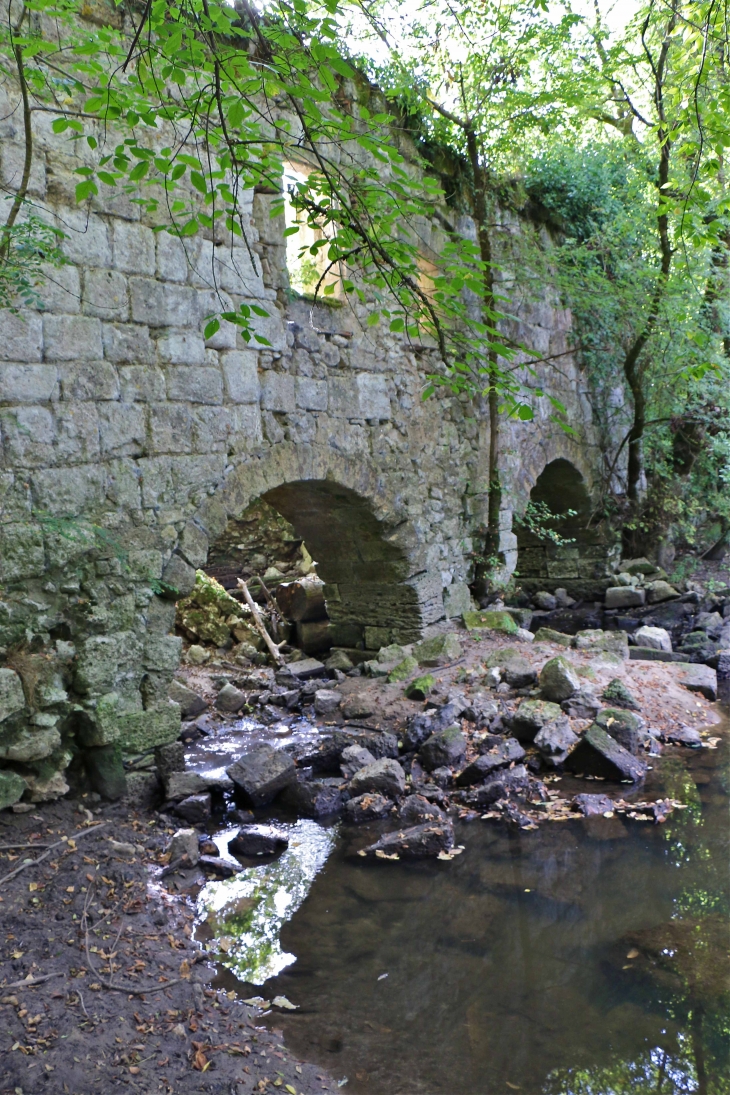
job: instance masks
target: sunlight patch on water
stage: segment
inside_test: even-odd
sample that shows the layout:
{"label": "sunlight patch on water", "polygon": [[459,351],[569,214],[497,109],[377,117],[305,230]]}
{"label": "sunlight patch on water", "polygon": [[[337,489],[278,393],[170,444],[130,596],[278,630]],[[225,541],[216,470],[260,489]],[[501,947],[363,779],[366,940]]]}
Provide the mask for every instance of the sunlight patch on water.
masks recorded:
{"label": "sunlight patch on water", "polygon": [[[228,880],[208,883],[199,894],[198,915],[215,937],[208,948],[217,953],[218,960],[233,972],[239,980],[260,985],[296,961],[296,956],[282,951],[279,935],[282,924],[291,919],[306,897],[314,879],[325,863],[336,842],[337,828],[325,829],[312,820],[301,820],[291,826],[286,826],[290,840],[289,847],[276,861],[245,870]],[[226,841],[233,835],[232,831],[221,836]]]}

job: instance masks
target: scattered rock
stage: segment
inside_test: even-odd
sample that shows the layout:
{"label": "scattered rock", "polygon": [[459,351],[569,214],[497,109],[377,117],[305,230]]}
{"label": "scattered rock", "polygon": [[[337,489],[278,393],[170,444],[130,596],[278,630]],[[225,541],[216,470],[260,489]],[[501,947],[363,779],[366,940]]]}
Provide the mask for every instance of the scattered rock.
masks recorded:
{"label": "scattered rock", "polygon": [[679,683],[692,692],[698,692],[711,702],[717,701],[717,672],[708,666],[699,664],[688,665],[679,678]]}
{"label": "scattered rock", "polygon": [[390,683],[396,683],[406,681],[418,669],[418,663],[413,656],[408,655],[393,668],[387,675],[387,681]]}
{"label": "scattered rock", "polygon": [[406,697],[413,700],[422,701],[429,695],[435,684],[435,678],[430,674],[428,674],[417,678],[408,685],[405,691]]}
{"label": "scattered rock", "polygon": [[559,703],[571,697],[580,687],[580,681],[573,667],[564,657],[559,655],[545,663],[540,673],[539,680],[540,689],[543,697],[549,701]]}
{"label": "scattered rock", "polygon": [[209,703],[181,682],[173,679],[170,683],[168,690],[169,699],[180,705],[182,719],[194,719],[208,709]]}
{"label": "scattered rock", "polygon": [[384,758],[360,769],[352,778],[349,788],[351,795],[355,797],[367,792],[378,792],[389,798],[393,799],[402,795],[405,789],[406,778],[403,769],[399,763],[391,758]]}
{"label": "scattered rock", "polygon": [[343,698],[341,693],[333,690],[325,689],[318,689],[314,695],[314,705],[316,713],[323,716],[330,715],[336,712],[339,708]]}
{"label": "scattered rock", "polygon": [[462,764],[466,754],[467,741],[458,725],[453,725],[439,732],[432,734],[420,748],[418,752],[418,758],[425,769],[432,772],[439,767],[457,767]]}
{"label": "scattered rock", "polygon": [[362,851],[360,855],[381,858],[396,857],[409,858],[436,857],[439,853],[448,851],[454,844],[453,828],[448,821],[432,821],[384,835],[378,841]]}
{"label": "scattered rock", "polygon": [[647,769],[646,762],[633,755],[620,744],[595,722],[584,734],[576,747],[568,756],[565,763],[570,770],[580,774],[597,776],[611,780],[629,780],[633,782],[643,779]]}
{"label": "scattered rock", "polygon": [[517,641],[525,643],[531,643],[535,641],[535,637],[532,632],[520,626],[514,634],[513,638]]}
{"label": "scattered rock", "polygon": [[285,832],[270,825],[258,824],[242,826],[236,835],[227,843],[228,851],[235,855],[245,856],[274,855],[286,849],[289,843],[289,838]]}
{"label": "scattered rock", "polygon": [[644,589],[637,588],[629,586],[617,586],[607,588],[605,595],[605,604],[607,609],[616,609],[641,606],[645,605],[646,595]]}
{"label": "scattered rock", "polygon": [[537,642],[548,642],[568,647],[572,646],[573,636],[569,635],[547,627],[540,627],[536,632],[534,637]]}
{"label": "scattered rock", "polygon": [[698,614],[694,621],[693,630],[699,630],[703,631],[712,639],[718,639],[722,630],[724,622],[722,616],[716,611],[714,612],[702,612]]}
{"label": "scattered rock", "polygon": [[525,756],[525,751],[515,738],[507,738],[500,741],[478,757],[458,774],[455,781],[457,786],[464,787],[480,782],[489,776],[495,771],[512,763],[522,760]]}
{"label": "scattered rock", "polygon": [[666,581],[661,579],[650,582],[645,585],[647,600],[649,604],[655,604],[679,597],[678,591]]}
{"label": "scattered rock", "polygon": [[342,751],[341,760],[341,770],[342,774],[345,779],[351,779],[354,774],[362,768],[374,763],[377,758],[366,748],[355,745],[349,745]]}
{"label": "scattered rock", "polygon": [[382,819],[388,815],[393,805],[390,799],[381,794],[375,793],[364,793],[345,802],[344,814],[347,821],[357,824]]}
{"label": "scattered rock", "polygon": [[18,803],[27,787],[26,781],[18,774],[10,770],[0,770],[0,809],[5,809]]}
{"label": "scattered rock", "polygon": [[636,711],[640,710],[640,705],[627,687],[620,678],[614,678],[609,683],[604,690],[602,694],[602,698],[611,704]]}
{"label": "scattered rock", "polygon": [[173,835],[168,848],[170,864],[175,864],[185,856],[190,866],[196,865],[200,856],[198,835],[195,829],[191,828],[178,829]]}
{"label": "scattered rock", "polygon": [[617,656],[626,661],[629,657],[628,634],[623,630],[612,631],[606,631],[599,629],[585,629],[578,632],[573,638],[572,645],[579,650],[599,650]]}
{"label": "scattered rock", "polygon": [[453,725],[457,717],[456,705],[448,704],[438,708],[432,708],[424,713],[413,716],[409,721],[403,735],[403,746],[405,751],[411,751],[416,749],[433,734],[444,729],[448,726]]}
{"label": "scattered rock", "polygon": [[557,704],[542,700],[524,700],[509,720],[509,725],[516,738],[521,742],[532,742],[539,731],[544,725],[560,717],[562,713],[561,709]]}
{"label": "scattered rock", "polygon": [[620,564],[621,571],[633,576],[647,576],[657,573],[657,566],[645,557],[637,557],[639,558],[628,560],[622,560]]}
{"label": "scattered rock", "polygon": [[442,820],[444,815],[441,809],[434,803],[430,802],[423,796],[419,794],[412,794],[405,799],[399,812],[401,821],[411,826],[425,823],[431,820]]}
{"label": "scattered rock", "polygon": [[203,825],[209,821],[212,813],[211,793],[192,794],[176,804],[172,809],[175,814],[194,825]]}
{"label": "scattered rock", "polygon": [[173,772],[183,772],[185,768],[185,755],[183,742],[177,741],[155,747],[154,754],[155,764],[160,777],[164,783]]}
{"label": "scattered rock", "polygon": [[354,668],[353,662],[344,650],[334,650],[325,663],[326,668],[331,671],[338,670],[346,673]]}
{"label": "scattered rock", "polygon": [[413,655],[419,665],[427,667],[434,667],[446,665],[456,660],[462,656],[462,647],[457,637],[452,632],[427,639],[414,646]]}
{"label": "scattered rock", "polygon": [[375,697],[365,692],[360,692],[347,697],[342,703],[341,708],[344,719],[351,719],[364,718],[370,716],[376,709]]}
{"label": "scattered rock", "polygon": [[83,758],[87,779],[92,790],[108,801],[116,801],[124,796],[127,790],[127,784],[121,750],[117,743],[85,749],[83,754]]}
{"label": "scattered rock", "polygon": [[558,603],[556,596],[546,591],[539,591],[533,595],[532,599],[537,608],[546,611],[551,611],[555,609]]}
{"label": "scattered rock", "polygon": [[188,649],[185,659],[188,664],[195,666],[199,666],[204,664],[209,660],[210,654],[206,648],[198,644],[193,644]]}
{"label": "scattered rock", "polygon": [[199,866],[208,872],[222,878],[229,878],[239,873],[238,869],[232,864],[221,857],[205,855],[201,855],[199,859]]}
{"label": "scattered rock", "polygon": [[482,610],[480,611],[472,611],[463,613],[463,621],[467,631],[484,629],[498,631],[514,635],[518,629],[518,624],[508,612],[497,610]]}
{"label": "scattered rock", "polygon": [[644,625],[636,630],[633,635],[636,645],[661,651],[672,652],[672,641],[668,631],[663,628]]}
{"label": "scattered rock", "polygon": [[208,785],[205,779],[197,773],[173,771],[164,779],[165,793],[168,800],[180,800],[207,791]]}
{"label": "scattered rock", "polygon": [[462,717],[476,724],[479,729],[489,725],[500,713],[499,707],[494,701],[489,699],[482,693],[475,693],[467,705],[462,713]]}
{"label": "scattered rock", "polygon": [[583,686],[569,698],[561,703],[561,708],[565,714],[572,718],[585,719],[593,719],[600,710],[602,705],[591,689]]}
{"label": "scattered rock", "polygon": [[580,810],[586,817],[603,815],[607,813],[613,813],[614,807],[614,803],[609,796],[600,794],[579,794],[572,800],[572,805]]}
{"label": "scattered rock", "polygon": [[568,608],[572,607],[576,604],[576,600],[568,595],[566,588],[557,588],[554,595],[559,608]]}
{"label": "scattered rock", "polygon": [[227,769],[227,773],[236,786],[255,807],[263,806],[271,802],[279,791],[296,781],[296,768],[290,756],[266,744],[262,744],[240,758],[237,762]]}
{"label": "scattered rock", "polygon": [[563,764],[571,750],[575,747],[579,739],[572,729],[566,716],[561,717],[543,726],[536,736],[534,742],[546,763],[552,766]]}
{"label": "scattered rock", "polygon": [[247,699],[246,694],[238,689],[230,683],[226,683],[221,689],[218,694],[215,701],[215,705],[218,710],[224,713],[235,714],[245,705]]}
{"label": "scattered rock", "polygon": [[283,799],[285,805],[301,816],[312,818],[317,818],[329,816],[339,813],[343,805],[342,789],[336,782],[322,781],[300,781],[289,786],[284,790]]}
{"label": "scattered rock", "polygon": [[537,678],[537,673],[528,660],[523,656],[519,655],[515,655],[505,662],[503,673],[504,680],[513,688],[518,689],[527,687],[533,684]]}
{"label": "scattered rock", "polygon": [[316,678],[325,675],[326,670],[324,664],[315,658],[304,658],[297,661],[292,661],[287,664],[287,669],[298,681],[302,681]]}
{"label": "scattered rock", "polygon": [[684,726],[681,726],[670,730],[661,731],[661,739],[667,743],[683,745],[694,748],[702,746],[702,739],[700,733],[696,729]]}
{"label": "scattered rock", "polygon": [[487,779],[482,786],[465,793],[464,801],[468,804],[479,808],[484,808],[500,800],[506,800],[513,795],[521,795],[527,792],[529,788],[529,778],[526,767],[518,764],[512,769],[502,769]]}
{"label": "scattered rock", "polygon": [[384,731],[371,730],[360,728],[343,727],[333,733],[333,740],[337,745],[341,754],[347,746],[356,745],[368,749],[376,760],[385,758],[398,759],[398,740],[394,735]]}

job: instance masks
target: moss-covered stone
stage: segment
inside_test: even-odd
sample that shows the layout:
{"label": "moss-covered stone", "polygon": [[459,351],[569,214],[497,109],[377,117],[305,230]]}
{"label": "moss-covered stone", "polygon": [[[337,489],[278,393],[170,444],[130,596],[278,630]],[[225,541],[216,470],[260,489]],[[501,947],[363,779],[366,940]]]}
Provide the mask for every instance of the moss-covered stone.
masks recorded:
{"label": "moss-covered stone", "polygon": [[418,669],[418,663],[413,656],[408,655],[394,668],[389,673],[387,679],[389,683],[401,682],[406,680]]}
{"label": "moss-covered stone", "polygon": [[456,635],[452,633],[435,636],[418,643],[415,647],[413,653],[419,665],[427,667],[434,667],[448,664],[462,656],[462,647]]}
{"label": "moss-covered stone", "polygon": [[462,617],[466,628],[470,631],[483,629],[499,631],[509,634],[515,634],[519,628],[518,624],[508,612],[496,610],[482,610],[478,611],[465,612]]}
{"label": "moss-covered stone", "polygon": [[122,749],[129,752],[143,752],[157,745],[165,744],[176,740],[180,733],[181,718],[179,704],[168,703],[156,708],[122,714],[119,718],[119,744]]}
{"label": "moss-covered stone", "polygon": [[417,678],[408,685],[405,691],[406,698],[416,700],[424,700],[429,695],[435,684],[435,678],[430,673]]}
{"label": "moss-covered stone", "polygon": [[549,642],[567,647],[571,647],[573,638],[572,636],[547,627],[540,627],[535,634],[535,640]]}
{"label": "moss-covered stone", "polygon": [[19,775],[15,772],[10,770],[0,770],[0,809],[8,808],[20,800],[27,786],[26,781]]}
{"label": "moss-covered stone", "polygon": [[0,668],[0,722],[22,709],[26,703],[21,679],[16,672],[8,668]]}
{"label": "moss-covered stone", "polygon": [[88,783],[91,789],[107,800],[114,801],[122,797],[127,792],[127,783],[122,758],[122,754],[118,744],[113,744],[94,748],[87,749],[84,754],[84,761]]}
{"label": "moss-covered stone", "polygon": [[195,586],[189,596],[178,602],[176,613],[177,624],[190,635],[219,646],[224,644],[232,635],[239,641],[254,642],[259,638],[251,625],[248,610],[228,593],[215,579],[199,569],[196,573]]}

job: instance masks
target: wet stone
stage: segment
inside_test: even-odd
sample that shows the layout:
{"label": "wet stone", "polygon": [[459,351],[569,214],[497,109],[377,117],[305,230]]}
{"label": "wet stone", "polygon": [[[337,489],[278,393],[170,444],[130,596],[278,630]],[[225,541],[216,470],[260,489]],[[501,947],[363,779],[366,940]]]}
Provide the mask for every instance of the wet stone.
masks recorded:
{"label": "wet stone", "polygon": [[457,724],[431,735],[419,749],[418,756],[421,763],[426,770],[432,771],[440,767],[457,767],[462,764],[466,753],[466,738]]}
{"label": "wet stone", "polygon": [[594,723],[585,733],[566,761],[566,767],[577,774],[600,776],[606,779],[619,781],[628,780],[635,782],[644,778],[647,768],[646,763],[625,749],[598,725]]}
{"label": "wet stone", "polygon": [[246,856],[271,855],[277,854],[288,847],[289,839],[286,833],[274,826],[253,824],[241,827],[235,837],[228,841],[228,851],[235,855]]}
{"label": "wet stone", "polygon": [[317,818],[335,815],[342,810],[343,802],[343,794],[339,786],[323,781],[300,781],[287,787],[283,795],[283,802],[290,809],[294,810],[298,815],[311,818]]}
{"label": "wet stone", "polygon": [[600,794],[580,794],[575,796],[572,802],[573,806],[580,810],[585,817],[601,815],[609,812],[613,812],[614,804],[609,796]]}
{"label": "wet stone", "polygon": [[390,798],[396,798],[403,794],[405,787],[406,779],[404,770],[398,762],[391,758],[384,758],[360,769],[353,777],[349,785],[350,794],[354,797],[367,792],[378,792]]}
{"label": "wet stone", "polygon": [[401,821],[408,825],[418,825],[433,819],[439,820],[444,818],[443,812],[436,804],[431,802],[421,794],[414,794],[408,796],[404,801],[399,812]]}
{"label": "wet stone", "polygon": [[495,771],[500,768],[521,760],[525,757],[525,751],[515,738],[508,738],[500,741],[467,766],[456,778],[455,782],[457,786],[463,787],[472,785],[485,779]]}
{"label": "wet stone", "polygon": [[465,804],[479,808],[485,808],[500,800],[525,794],[529,789],[529,777],[525,765],[517,765],[513,768],[502,770],[487,779],[482,786],[465,793],[463,797]]}
{"label": "wet stone", "polygon": [[567,716],[562,717],[542,727],[534,739],[534,743],[546,763],[552,766],[557,766],[564,763],[568,755],[578,742],[578,738],[571,728]]}
{"label": "wet stone", "polygon": [[364,855],[370,857],[385,858],[389,856],[397,856],[401,858],[413,858],[436,857],[441,852],[448,851],[454,844],[453,828],[448,821],[432,821],[388,834],[364,850]]}
{"label": "wet stone", "polygon": [[175,814],[194,825],[203,825],[210,820],[212,809],[211,794],[208,792],[189,796],[176,804],[172,809]]}
{"label": "wet stone", "polygon": [[266,805],[273,800],[278,792],[296,780],[296,768],[290,756],[267,745],[262,745],[243,756],[233,765],[227,769],[227,773],[243,796],[256,807]]}
{"label": "wet stone", "polygon": [[382,819],[388,815],[393,805],[392,800],[380,793],[364,793],[345,802],[344,815],[347,821],[356,824]]}

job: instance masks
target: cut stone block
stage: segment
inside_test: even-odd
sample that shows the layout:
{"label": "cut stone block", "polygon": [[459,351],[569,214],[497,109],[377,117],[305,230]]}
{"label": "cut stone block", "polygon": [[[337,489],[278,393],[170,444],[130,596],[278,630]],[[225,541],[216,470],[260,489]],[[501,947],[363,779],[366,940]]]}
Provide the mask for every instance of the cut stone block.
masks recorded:
{"label": "cut stone block", "polygon": [[279,792],[296,781],[296,768],[290,756],[267,745],[263,744],[240,758],[237,762],[227,769],[227,773],[236,786],[255,807],[265,806],[274,799]]}
{"label": "cut stone block", "polygon": [[597,724],[593,724],[585,733],[574,750],[569,755],[565,763],[570,770],[578,774],[599,776],[609,780],[621,781],[628,780],[635,782],[644,778],[647,770],[646,762],[634,756]]}
{"label": "cut stone block", "polygon": [[462,619],[468,631],[485,629],[498,631],[514,635],[518,629],[518,624],[508,612],[496,610],[482,610],[480,611],[471,611],[463,613]]}
{"label": "cut stone block", "polygon": [[605,596],[605,604],[607,609],[614,609],[643,606],[646,600],[646,594],[644,589],[635,588],[623,586],[608,587]]}

